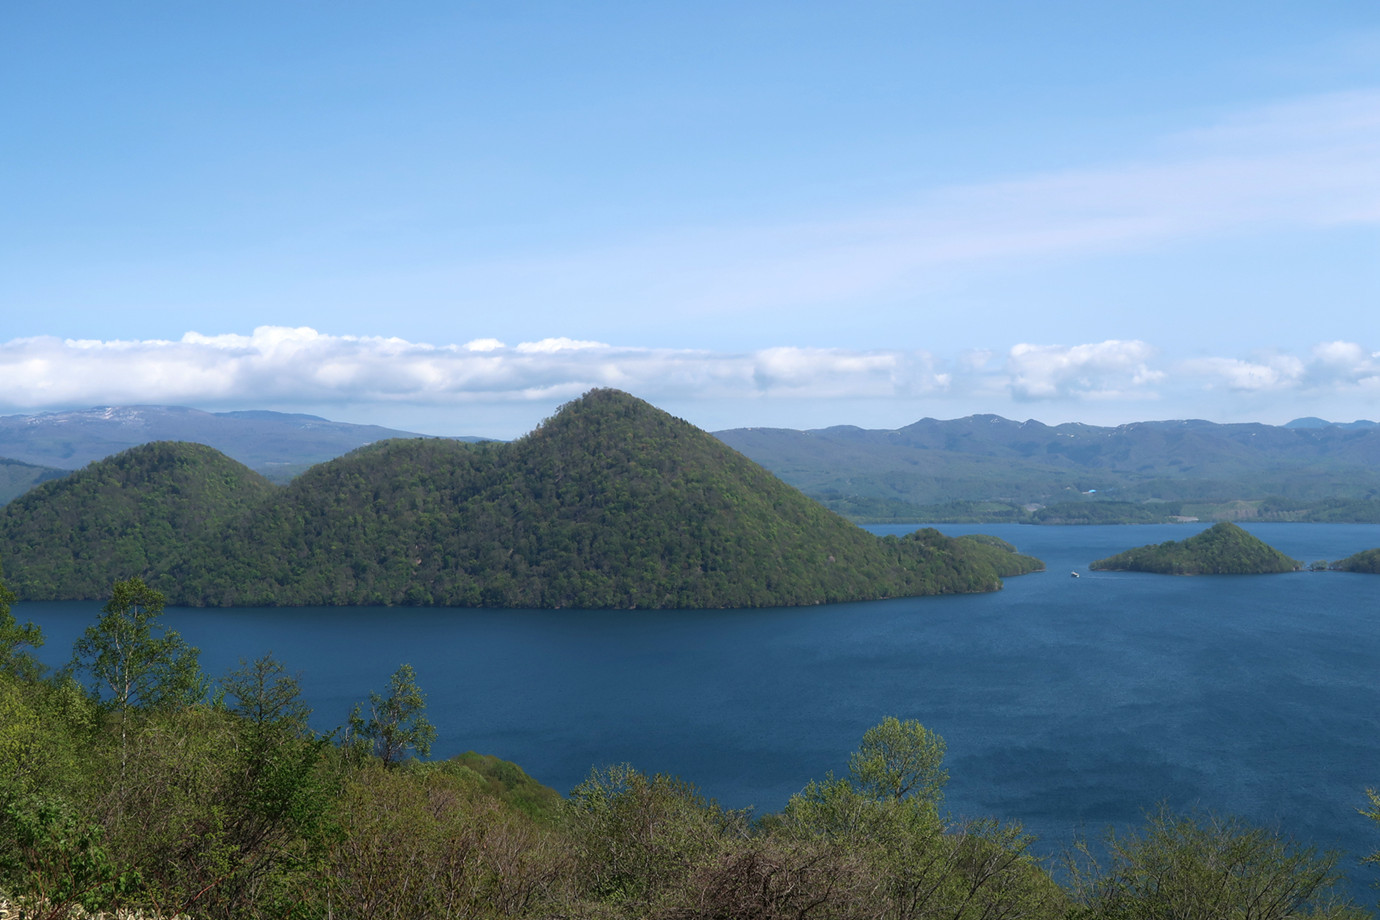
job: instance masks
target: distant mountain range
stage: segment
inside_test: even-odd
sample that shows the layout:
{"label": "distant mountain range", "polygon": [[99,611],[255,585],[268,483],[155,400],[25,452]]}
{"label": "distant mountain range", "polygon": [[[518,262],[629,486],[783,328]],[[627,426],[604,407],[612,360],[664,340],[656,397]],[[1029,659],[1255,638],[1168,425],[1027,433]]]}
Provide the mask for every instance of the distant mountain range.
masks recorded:
{"label": "distant mountain range", "polygon": [[0,417],[0,457],[69,470],[147,442],[169,440],[203,443],[255,469],[319,463],[374,441],[398,437],[419,437],[414,433],[385,427],[337,422],[310,415],[262,411],[210,412],[178,406],[117,406],[70,411]]}
{"label": "distant mountain range", "polygon": [[29,466],[0,467],[0,504],[37,484],[127,449],[154,441],[184,441],[206,444],[277,482],[284,482],[311,466],[378,440],[401,437],[419,437],[415,433],[383,427],[336,422],[310,415],[260,411],[209,412],[178,406],[114,406],[71,411],[0,417],[0,457]]}
{"label": "distant mountain range", "polygon": [[[943,520],[917,511],[943,505],[995,503],[1007,508],[1091,501],[1220,503],[1274,499],[1290,504],[1380,499],[1380,425],[1369,421],[1340,425],[1302,418],[1282,427],[1259,424],[1218,424],[1199,420],[1159,421],[1104,427],[1073,423],[1050,426],[1035,421],[1015,422],[992,414],[945,421],[927,418],[897,430],[869,430],[848,426],[811,430],[745,428],[716,432],[720,439],[833,509],[861,519]],[[958,509],[959,518],[970,512],[982,519],[982,508]]]}
{"label": "distant mountain range", "polygon": [[27,491],[40,483],[65,476],[70,471],[45,466],[30,464],[6,458],[0,458],[0,506]]}
{"label": "distant mountain range", "polygon": [[102,598],[114,580],[142,576],[176,603],[190,605],[406,605],[629,608],[781,606],[998,589],[1002,578],[1042,567],[994,538],[947,538],[930,528],[899,538],[874,536],[821,507],[706,433],[622,392],[598,389],[568,405],[530,434],[512,443],[467,444],[448,439],[400,439],[374,444],[321,464],[281,488],[204,444],[161,441],[135,447],[29,491],[0,510],[0,552],[6,581],[24,600]]}
{"label": "distant mountain range", "polygon": [[[1380,423],[1364,420],[1338,424],[1309,416],[1282,425],[1220,424],[1197,420],[1143,422],[1113,427],[1012,421],[993,414],[950,420],[925,419],[896,430],[870,430],[849,426],[810,430],[743,428],[716,432],[718,438],[825,505],[856,520],[1029,520],[1039,522],[1098,522],[1154,520],[1186,516],[1222,519],[1275,514],[1291,519],[1356,520],[1380,516]],[[396,429],[336,422],[310,415],[266,411],[208,412],[184,407],[132,406],[0,417],[0,505],[45,481],[136,445],[163,440],[208,444],[280,484],[311,467],[380,440],[417,435]],[[1338,503],[1369,502],[1364,509]]]}
{"label": "distant mountain range", "polygon": [[1380,427],[1380,422],[1365,420],[1358,420],[1348,423],[1332,422],[1315,417],[1306,417],[1293,420],[1282,426],[1288,428],[1325,428],[1332,427],[1350,429],[1359,429]]}

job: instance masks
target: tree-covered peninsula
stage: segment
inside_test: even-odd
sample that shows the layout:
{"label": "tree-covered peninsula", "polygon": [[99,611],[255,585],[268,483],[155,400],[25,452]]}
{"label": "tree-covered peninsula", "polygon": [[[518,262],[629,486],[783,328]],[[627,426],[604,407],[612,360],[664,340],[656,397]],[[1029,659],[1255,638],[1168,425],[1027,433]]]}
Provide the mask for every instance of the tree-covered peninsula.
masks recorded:
{"label": "tree-covered peninsula", "polygon": [[275,488],[246,468],[204,446],[166,443],[138,447],[27,494],[0,512],[0,556],[8,583],[24,599],[101,598],[115,580],[139,576],[180,605],[426,605],[512,607],[656,608],[773,606],[996,590],[1004,577],[1042,568],[1007,545],[922,531],[902,538],[877,538],[828,511],[704,432],[618,390],[596,390],[567,405],[526,437],[508,444],[419,439],[380,442],[314,468],[285,487]]}
{"label": "tree-covered peninsula", "polygon": [[1180,575],[1213,574],[1264,574],[1294,571],[1302,567],[1301,563],[1286,556],[1234,524],[1223,521],[1188,539],[1143,546],[1091,563],[1089,569],[1108,571],[1133,571]]}
{"label": "tree-covered peninsula", "polygon": [[1380,548],[1373,548],[1356,553],[1331,565],[1332,569],[1338,571],[1369,574],[1380,574]]}

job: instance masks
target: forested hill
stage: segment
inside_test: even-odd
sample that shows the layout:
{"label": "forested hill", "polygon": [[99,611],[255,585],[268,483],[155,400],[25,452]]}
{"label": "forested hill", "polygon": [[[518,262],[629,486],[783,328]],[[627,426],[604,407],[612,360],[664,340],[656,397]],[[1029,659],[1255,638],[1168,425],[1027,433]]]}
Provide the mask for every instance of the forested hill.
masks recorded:
{"label": "forested hill", "polygon": [[1182,575],[1205,574],[1264,574],[1290,572],[1301,568],[1301,563],[1286,556],[1234,524],[1223,521],[1188,539],[1140,547],[1091,563],[1090,568],[1095,570],[1132,571]]}
{"label": "forested hill", "polygon": [[164,440],[133,448],[60,479],[46,482],[0,509],[0,561],[7,581],[29,585],[24,596],[34,599],[98,598],[107,595],[114,578],[155,571],[167,560],[182,557],[190,545],[206,546],[225,526],[267,501],[276,490],[265,478],[208,446]]}
{"label": "forested hill", "polygon": [[1330,567],[1334,570],[1357,573],[1372,574],[1380,574],[1380,548],[1374,548],[1359,552],[1337,562]]}
{"label": "forested hill", "polygon": [[[528,436],[509,444],[418,439],[380,442],[319,466],[263,498],[207,508],[202,520],[180,522],[150,510],[170,506],[175,488],[157,467],[123,484],[121,500],[102,510],[101,527],[69,528],[88,500],[59,480],[0,513],[0,556],[8,583],[25,599],[103,597],[114,579],[140,575],[180,605],[404,604],[515,607],[721,607],[790,605],[997,589],[1001,577],[1039,568],[1039,563],[988,541],[946,538],[931,529],[902,539],[874,537],[821,507],[704,432],[620,391],[596,390],[569,404]],[[158,536],[114,556],[101,548],[107,540],[137,532]],[[84,475],[103,478],[109,464],[131,465],[131,452],[91,466]]]}

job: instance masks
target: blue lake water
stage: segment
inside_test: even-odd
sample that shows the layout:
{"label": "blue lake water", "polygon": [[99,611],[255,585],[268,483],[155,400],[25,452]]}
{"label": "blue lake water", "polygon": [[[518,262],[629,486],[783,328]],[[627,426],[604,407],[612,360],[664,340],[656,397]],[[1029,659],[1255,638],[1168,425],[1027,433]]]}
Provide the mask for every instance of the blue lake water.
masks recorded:
{"label": "blue lake water", "polygon": [[[886,715],[918,719],[948,740],[948,808],[957,816],[1015,818],[1040,837],[1039,851],[1055,854],[1076,834],[1133,824],[1158,803],[1237,814],[1304,841],[1358,856],[1380,847],[1380,828],[1358,815],[1366,786],[1380,786],[1380,577],[1334,573],[1182,578],[1124,573],[1088,573],[1087,562],[1133,546],[1190,536],[1207,525],[1059,527],[941,525],[945,533],[993,532],[1046,561],[1048,572],[1012,579],[998,594],[746,611],[609,612],[356,608],[169,610],[165,621],[202,650],[202,665],[212,676],[269,651],[300,674],[318,729],[331,729],[403,662],[414,664],[439,734],[433,757],[475,749],[515,761],[542,782],[567,792],[595,765],[626,761],[645,771],[678,773],[727,806],[775,810],[810,780],[843,771],[863,732]],[[1380,544],[1380,526],[1272,524],[1247,529],[1298,560],[1336,559]],[[44,627],[46,661],[60,665],[100,604],[27,603],[14,612]],[[1346,867],[1361,896],[1373,876],[1347,859]]]}

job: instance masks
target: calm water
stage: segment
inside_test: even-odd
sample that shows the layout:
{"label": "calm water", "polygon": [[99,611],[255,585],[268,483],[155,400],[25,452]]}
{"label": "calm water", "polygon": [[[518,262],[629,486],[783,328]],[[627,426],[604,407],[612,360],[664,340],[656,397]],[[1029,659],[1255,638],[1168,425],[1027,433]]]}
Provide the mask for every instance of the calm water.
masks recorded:
{"label": "calm water", "polygon": [[[1075,834],[1133,822],[1159,802],[1243,815],[1309,842],[1359,855],[1380,847],[1380,831],[1357,814],[1367,786],[1380,786],[1380,577],[1332,573],[1188,578],[1087,572],[1087,562],[1133,546],[1190,536],[1206,525],[1058,527],[942,525],[944,533],[993,532],[1046,561],[1049,572],[1012,579],[999,594],[750,611],[614,612],[361,609],[169,610],[166,621],[202,650],[202,664],[211,675],[269,651],[300,674],[319,729],[335,727],[404,661],[414,664],[439,733],[436,757],[474,749],[516,761],[541,781],[566,792],[596,764],[627,761],[643,770],[678,773],[726,805],[775,810],[812,778],[843,770],[863,731],[886,715],[918,719],[948,741],[948,806],[956,815],[1016,818],[1041,837],[1040,850],[1055,853]],[[1303,560],[1336,559],[1380,544],[1380,525],[1276,525],[1247,528],[1285,553]],[[44,627],[49,662],[60,664],[100,604],[20,604],[15,613]],[[1360,889],[1371,876],[1347,865]]]}

